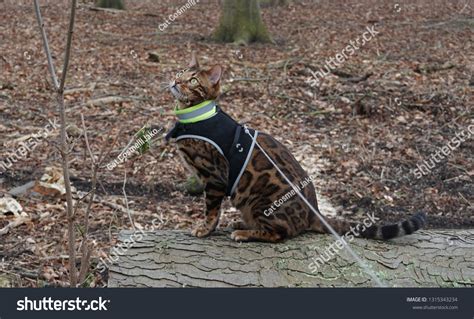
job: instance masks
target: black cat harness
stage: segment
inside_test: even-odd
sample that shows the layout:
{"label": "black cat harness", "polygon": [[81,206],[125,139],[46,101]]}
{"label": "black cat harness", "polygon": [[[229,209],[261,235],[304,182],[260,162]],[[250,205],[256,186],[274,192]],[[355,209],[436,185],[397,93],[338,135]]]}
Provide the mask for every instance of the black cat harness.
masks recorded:
{"label": "black cat harness", "polygon": [[219,108],[215,101],[210,101],[205,101],[195,106],[180,110],[176,109],[175,113],[179,119],[172,130],[166,136],[166,141],[173,137],[177,141],[184,139],[197,139],[205,141],[209,143],[216,148],[218,152],[224,156],[228,163],[229,169],[226,195],[230,196],[234,193],[240,179],[247,166],[249,161],[259,132],[248,128],[250,134],[246,134],[244,127]]}

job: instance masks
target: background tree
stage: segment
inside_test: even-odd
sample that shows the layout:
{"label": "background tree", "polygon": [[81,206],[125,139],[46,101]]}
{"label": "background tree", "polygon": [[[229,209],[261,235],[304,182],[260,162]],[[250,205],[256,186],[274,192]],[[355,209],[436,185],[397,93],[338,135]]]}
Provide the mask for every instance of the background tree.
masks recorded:
{"label": "background tree", "polygon": [[106,8],[111,8],[115,9],[124,10],[125,8],[123,0],[98,0],[96,1],[96,5],[97,7]]}
{"label": "background tree", "polygon": [[239,44],[246,44],[252,42],[271,42],[272,40],[262,20],[260,10],[259,4],[257,0],[224,0],[223,3],[222,13],[219,24],[214,34],[214,38],[218,41],[225,42],[233,42]]}

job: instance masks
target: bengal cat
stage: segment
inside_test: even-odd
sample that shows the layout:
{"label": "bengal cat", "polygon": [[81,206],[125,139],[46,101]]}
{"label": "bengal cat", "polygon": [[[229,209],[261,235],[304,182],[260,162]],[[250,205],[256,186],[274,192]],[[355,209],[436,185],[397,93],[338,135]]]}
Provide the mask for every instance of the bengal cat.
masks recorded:
{"label": "bengal cat", "polygon": [[[238,142],[241,135],[227,132],[229,128],[240,131],[241,126],[221,110],[209,101],[215,101],[219,95],[223,67],[216,65],[206,70],[200,67],[193,52],[190,66],[178,74],[170,83],[170,90],[177,101],[176,114],[181,112],[185,113],[194,109],[201,113],[207,112],[208,115],[187,113],[197,117],[190,120],[201,119],[191,123],[178,123],[167,138],[179,136],[177,140],[178,149],[187,164],[195,170],[205,186],[205,201],[206,205],[205,220],[191,231],[193,235],[199,237],[209,236],[215,229],[219,220],[221,203],[226,196],[230,195],[232,204],[241,212],[242,222],[236,223],[230,237],[236,241],[256,241],[277,242],[297,235],[306,231],[313,231],[326,234],[328,230],[308,207],[300,197],[291,193],[292,188],[258,147],[250,148],[248,142],[246,148],[250,149],[247,162],[242,166],[240,177],[234,186],[233,192],[229,194],[231,169],[233,158],[228,156],[234,151],[225,149],[236,146],[239,152],[244,148],[238,143],[232,144],[232,138]],[[396,224],[381,226],[373,225],[367,227],[343,220],[326,218],[327,222],[341,235],[347,233],[351,228],[357,227],[361,237],[384,240],[413,233],[425,225],[425,214],[419,213],[412,217]],[[293,184],[298,185],[303,181],[309,179],[308,175],[287,148],[268,134],[254,132],[253,137]],[[310,182],[300,191],[317,210],[317,200],[314,185]],[[269,214],[270,208],[275,201],[282,204]],[[207,137],[199,137],[200,134],[224,141],[216,142]],[[220,122],[233,121],[225,125],[220,128]],[[200,133],[196,135],[186,135],[194,130]],[[200,105],[208,103],[207,109],[202,109]],[[242,129],[242,134],[251,136]],[[186,122],[184,115],[181,120]],[[287,199],[282,203],[282,198]]]}

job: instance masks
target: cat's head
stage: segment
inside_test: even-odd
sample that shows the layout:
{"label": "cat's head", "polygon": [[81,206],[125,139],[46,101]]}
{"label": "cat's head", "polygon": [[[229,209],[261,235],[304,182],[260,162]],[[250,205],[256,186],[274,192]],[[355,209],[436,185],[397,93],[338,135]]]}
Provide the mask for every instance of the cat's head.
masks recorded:
{"label": "cat's head", "polygon": [[178,102],[179,109],[183,109],[200,103],[207,100],[215,100],[219,94],[220,88],[220,81],[222,74],[222,69],[220,65],[215,65],[209,69],[202,69],[199,65],[194,52],[193,52],[190,64],[187,69],[181,71],[176,74],[175,78],[170,81],[170,90],[171,92]]}

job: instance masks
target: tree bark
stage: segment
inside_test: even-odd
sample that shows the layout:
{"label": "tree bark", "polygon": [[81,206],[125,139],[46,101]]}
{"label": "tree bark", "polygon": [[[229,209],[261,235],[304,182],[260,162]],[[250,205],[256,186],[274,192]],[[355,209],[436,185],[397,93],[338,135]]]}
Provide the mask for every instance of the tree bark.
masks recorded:
{"label": "tree bark", "polygon": [[[140,237],[129,231],[122,231],[119,236],[123,255],[117,255],[118,261],[109,267],[109,287],[373,287],[371,279],[345,251],[341,251],[322,266],[313,274],[309,268],[312,258],[320,256],[314,247],[321,251],[333,243],[334,239],[330,236],[309,233],[279,244],[259,243],[239,243],[231,241],[228,233],[217,232],[205,239],[192,237],[188,232],[163,230],[153,233],[145,233]],[[380,279],[391,287],[457,287],[474,285],[474,230],[451,231],[421,231],[415,234],[387,242],[356,239],[350,245],[361,258],[365,260]],[[136,238],[132,245],[124,245],[132,238]]]}
{"label": "tree bark", "polygon": [[272,41],[267,29],[262,20],[259,5],[257,0],[223,0],[223,6],[222,13],[218,27],[214,34],[215,40],[222,42],[233,42],[237,44],[247,44],[251,42],[270,42]]}

